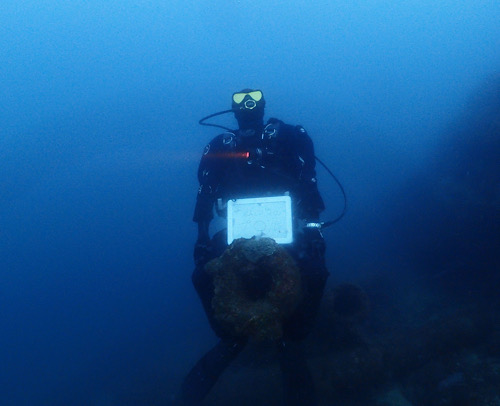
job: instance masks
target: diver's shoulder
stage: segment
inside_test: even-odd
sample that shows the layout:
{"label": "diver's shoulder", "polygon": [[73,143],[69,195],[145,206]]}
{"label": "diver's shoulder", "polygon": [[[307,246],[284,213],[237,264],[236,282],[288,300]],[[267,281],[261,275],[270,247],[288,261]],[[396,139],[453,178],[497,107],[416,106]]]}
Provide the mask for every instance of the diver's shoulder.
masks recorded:
{"label": "diver's shoulder", "polygon": [[302,125],[294,125],[286,123],[283,121],[279,119],[273,117],[268,119],[267,124],[272,126],[278,129],[283,132],[300,136],[303,135],[307,135],[307,131],[305,129]]}
{"label": "diver's shoulder", "polygon": [[213,138],[212,139],[209,143],[213,146],[221,145],[225,145],[228,143],[228,139],[233,139],[236,135],[236,131],[226,131],[224,132],[219,134]]}
{"label": "diver's shoulder", "polygon": [[227,132],[221,133],[216,136],[205,146],[203,155],[210,155],[216,152],[220,152],[220,151],[229,149],[233,146],[234,142],[233,142],[236,136],[236,132],[226,131]]}

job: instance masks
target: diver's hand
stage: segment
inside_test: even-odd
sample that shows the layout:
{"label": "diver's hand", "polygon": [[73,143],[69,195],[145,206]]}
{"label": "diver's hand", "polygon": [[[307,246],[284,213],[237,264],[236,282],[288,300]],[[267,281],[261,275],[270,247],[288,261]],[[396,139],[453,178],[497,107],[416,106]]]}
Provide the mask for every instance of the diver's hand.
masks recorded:
{"label": "diver's hand", "polygon": [[304,227],[304,231],[303,229],[305,243],[306,253],[310,258],[320,258],[324,256],[326,249],[326,245],[320,227]]}
{"label": "diver's hand", "polygon": [[195,244],[193,253],[194,261],[196,266],[202,266],[214,257],[212,244],[210,240],[202,239],[198,239]]}

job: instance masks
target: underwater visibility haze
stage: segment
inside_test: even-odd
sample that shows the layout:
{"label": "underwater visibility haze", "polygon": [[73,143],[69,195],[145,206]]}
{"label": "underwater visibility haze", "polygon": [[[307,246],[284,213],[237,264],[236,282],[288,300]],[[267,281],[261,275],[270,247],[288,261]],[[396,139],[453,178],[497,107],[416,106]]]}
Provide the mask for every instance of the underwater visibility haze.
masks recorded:
{"label": "underwater visibility haze", "polygon": [[[0,404],[5,406],[72,405],[169,405],[190,367],[216,342],[191,283],[196,228],[192,217],[198,185],[196,171],[204,147],[219,131],[196,123],[200,118],[231,107],[231,93],[246,88],[262,89],[266,98],[266,115],[304,126],[315,143],[316,154],[341,180],[348,197],[347,216],[324,232],[330,276],[318,325],[306,344],[321,405],[460,405],[500,405],[499,225],[500,179],[500,3],[496,0],[433,1],[341,0],[118,1],[4,0],[0,6]],[[208,397],[204,405],[280,405],[280,385],[273,362],[265,359],[253,364],[244,354]],[[321,220],[334,219],[342,209],[343,198],[331,176],[318,164],[318,185],[327,206]],[[335,314],[336,288],[349,284],[351,291],[344,304],[363,303],[362,314],[347,320]],[[231,127],[237,126],[231,114],[210,120]]]}

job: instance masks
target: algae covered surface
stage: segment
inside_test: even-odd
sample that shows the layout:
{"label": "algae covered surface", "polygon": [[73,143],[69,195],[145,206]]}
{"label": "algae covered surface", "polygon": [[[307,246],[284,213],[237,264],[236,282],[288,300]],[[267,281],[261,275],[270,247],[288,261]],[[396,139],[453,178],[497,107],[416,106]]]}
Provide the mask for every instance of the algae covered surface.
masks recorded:
{"label": "algae covered surface", "polygon": [[212,304],[216,318],[227,332],[234,336],[248,336],[258,341],[275,340],[280,338],[283,333],[282,327],[285,320],[290,317],[300,301],[302,296],[300,273],[295,262],[285,249],[269,238],[236,239],[221,256],[207,264],[207,270],[212,275],[214,283],[214,296]]}

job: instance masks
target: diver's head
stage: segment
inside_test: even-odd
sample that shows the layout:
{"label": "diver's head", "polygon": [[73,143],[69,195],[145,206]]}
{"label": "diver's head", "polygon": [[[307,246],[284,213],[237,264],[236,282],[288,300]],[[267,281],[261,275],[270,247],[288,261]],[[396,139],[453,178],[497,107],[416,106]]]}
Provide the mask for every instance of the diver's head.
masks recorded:
{"label": "diver's head", "polygon": [[232,99],[232,108],[239,125],[240,129],[260,129],[263,125],[265,102],[262,91],[249,89],[244,89],[233,94]]}

